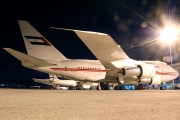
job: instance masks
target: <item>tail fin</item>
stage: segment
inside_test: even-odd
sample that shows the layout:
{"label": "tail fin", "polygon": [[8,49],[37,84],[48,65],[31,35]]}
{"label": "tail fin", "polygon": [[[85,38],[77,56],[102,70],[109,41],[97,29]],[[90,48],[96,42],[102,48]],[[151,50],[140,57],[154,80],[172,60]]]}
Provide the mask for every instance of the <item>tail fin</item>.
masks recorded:
{"label": "tail fin", "polygon": [[64,55],[59,52],[55,47],[34,28],[29,22],[25,21],[18,20],[22,35],[26,48],[28,55],[45,60],[49,60],[58,61],[67,59]]}
{"label": "tail fin", "polygon": [[58,81],[59,80],[56,75],[49,74],[49,78],[50,80],[49,81],[53,82],[54,81]]}

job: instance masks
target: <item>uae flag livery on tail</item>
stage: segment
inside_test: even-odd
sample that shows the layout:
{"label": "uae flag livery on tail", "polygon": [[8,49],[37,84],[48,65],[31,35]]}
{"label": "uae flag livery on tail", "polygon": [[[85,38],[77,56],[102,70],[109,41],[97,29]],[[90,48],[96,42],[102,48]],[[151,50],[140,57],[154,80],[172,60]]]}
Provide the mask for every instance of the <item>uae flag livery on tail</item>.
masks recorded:
{"label": "uae flag livery on tail", "polygon": [[51,46],[43,37],[31,36],[24,36],[31,44],[36,45],[44,45]]}

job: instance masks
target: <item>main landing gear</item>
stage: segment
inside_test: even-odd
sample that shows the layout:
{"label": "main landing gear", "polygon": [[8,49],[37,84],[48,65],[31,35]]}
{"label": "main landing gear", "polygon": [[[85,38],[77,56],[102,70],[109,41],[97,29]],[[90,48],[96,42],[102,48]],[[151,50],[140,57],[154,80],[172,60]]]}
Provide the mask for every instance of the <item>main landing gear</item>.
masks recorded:
{"label": "main landing gear", "polygon": [[160,90],[165,90],[165,83],[161,83],[160,88]]}
{"label": "main landing gear", "polygon": [[124,90],[124,86],[116,86],[115,85],[114,90]]}
{"label": "main landing gear", "polygon": [[109,88],[108,83],[105,83],[99,82],[97,88],[97,90],[109,90]]}
{"label": "main landing gear", "polygon": [[116,86],[115,85],[114,90],[124,90],[125,89],[123,85],[121,85],[125,82],[124,81],[122,74],[118,74],[118,76],[119,76],[116,80],[118,84],[118,86]]}

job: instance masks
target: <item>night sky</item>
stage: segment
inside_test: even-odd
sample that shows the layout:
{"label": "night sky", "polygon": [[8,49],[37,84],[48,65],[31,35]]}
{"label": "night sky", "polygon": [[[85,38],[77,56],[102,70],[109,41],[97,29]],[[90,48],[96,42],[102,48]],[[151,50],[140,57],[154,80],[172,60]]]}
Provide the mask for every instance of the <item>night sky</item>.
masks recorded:
{"label": "night sky", "polygon": [[[96,59],[92,53],[89,50],[73,32],[58,30],[51,29],[48,27],[57,27],[83,30],[100,32],[109,34],[117,43],[121,45],[122,49],[126,52],[129,57],[136,60],[161,60],[164,55],[168,54],[166,50],[162,50],[159,46],[163,46],[158,42],[152,42],[150,41],[156,39],[158,35],[158,31],[157,27],[163,27],[162,18],[159,16],[163,13],[167,16],[169,15],[165,13],[171,13],[170,17],[176,20],[174,21],[179,21],[180,1],[178,0],[160,0],[162,1],[154,0],[88,0],[59,0],[58,3],[48,2],[37,3],[31,2],[2,2],[0,5],[0,22],[1,26],[0,37],[0,83],[12,83],[36,85],[31,78],[34,77],[48,77],[47,74],[42,73],[29,69],[23,67],[20,62],[8,53],[1,48],[5,47],[9,47],[22,52],[26,53],[26,51],[19,27],[18,20],[25,20],[29,22],[48,40],[62,53],[68,58],[73,59]],[[147,42],[151,42],[150,43],[135,47],[140,44],[146,43]]]}

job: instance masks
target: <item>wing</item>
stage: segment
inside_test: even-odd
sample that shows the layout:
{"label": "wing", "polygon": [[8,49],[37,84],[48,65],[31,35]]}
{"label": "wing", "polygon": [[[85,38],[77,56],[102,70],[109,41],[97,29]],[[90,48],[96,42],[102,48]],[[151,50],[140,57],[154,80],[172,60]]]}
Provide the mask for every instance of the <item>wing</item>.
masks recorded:
{"label": "wing", "polygon": [[109,69],[106,74],[106,75],[105,79],[112,80],[116,78],[117,77],[117,73],[122,69],[120,68],[116,68],[111,62],[129,58],[124,52],[118,44],[114,41],[110,35],[102,33],[93,32],[83,31],[78,31],[76,30],[74,31],[83,42],[90,50],[96,57],[104,66],[107,69]]}
{"label": "wing", "polygon": [[82,41],[90,50],[96,57],[105,67],[105,68],[110,69],[108,64],[114,61],[122,60],[123,59],[127,59],[129,58],[117,43],[113,40],[111,36],[107,34],[97,32],[85,31],[69,29],[60,28],[50,27],[54,29],[59,29],[71,31],[74,31]]}
{"label": "wing", "polygon": [[110,35],[102,33],[92,32],[76,31],[75,32],[78,36],[91,51],[97,58],[98,59],[101,61],[102,60],[106,60],[107,62],[111,62],[123,59],[125,59],[129,58],[124,52],[118,44],[114,41]]}
{"label": "wing", "polygon": [[117,73],[121,71],[123,69],[115,67],[112,63],[112,62],[124,59],[129,59],[129,58],[117,43],[113,40],[111,36],[107,34],[96,32],[87,31],[75,30],[71,29],[59,28],[52,27],[50,28],[57,29],[66,30],[70,31],[74,31],[77,35],[82,41],[90,50],[96,57],[104,66],[104,67],[109,70],[107,71],[105,79],[114,79],[117,77]]}

